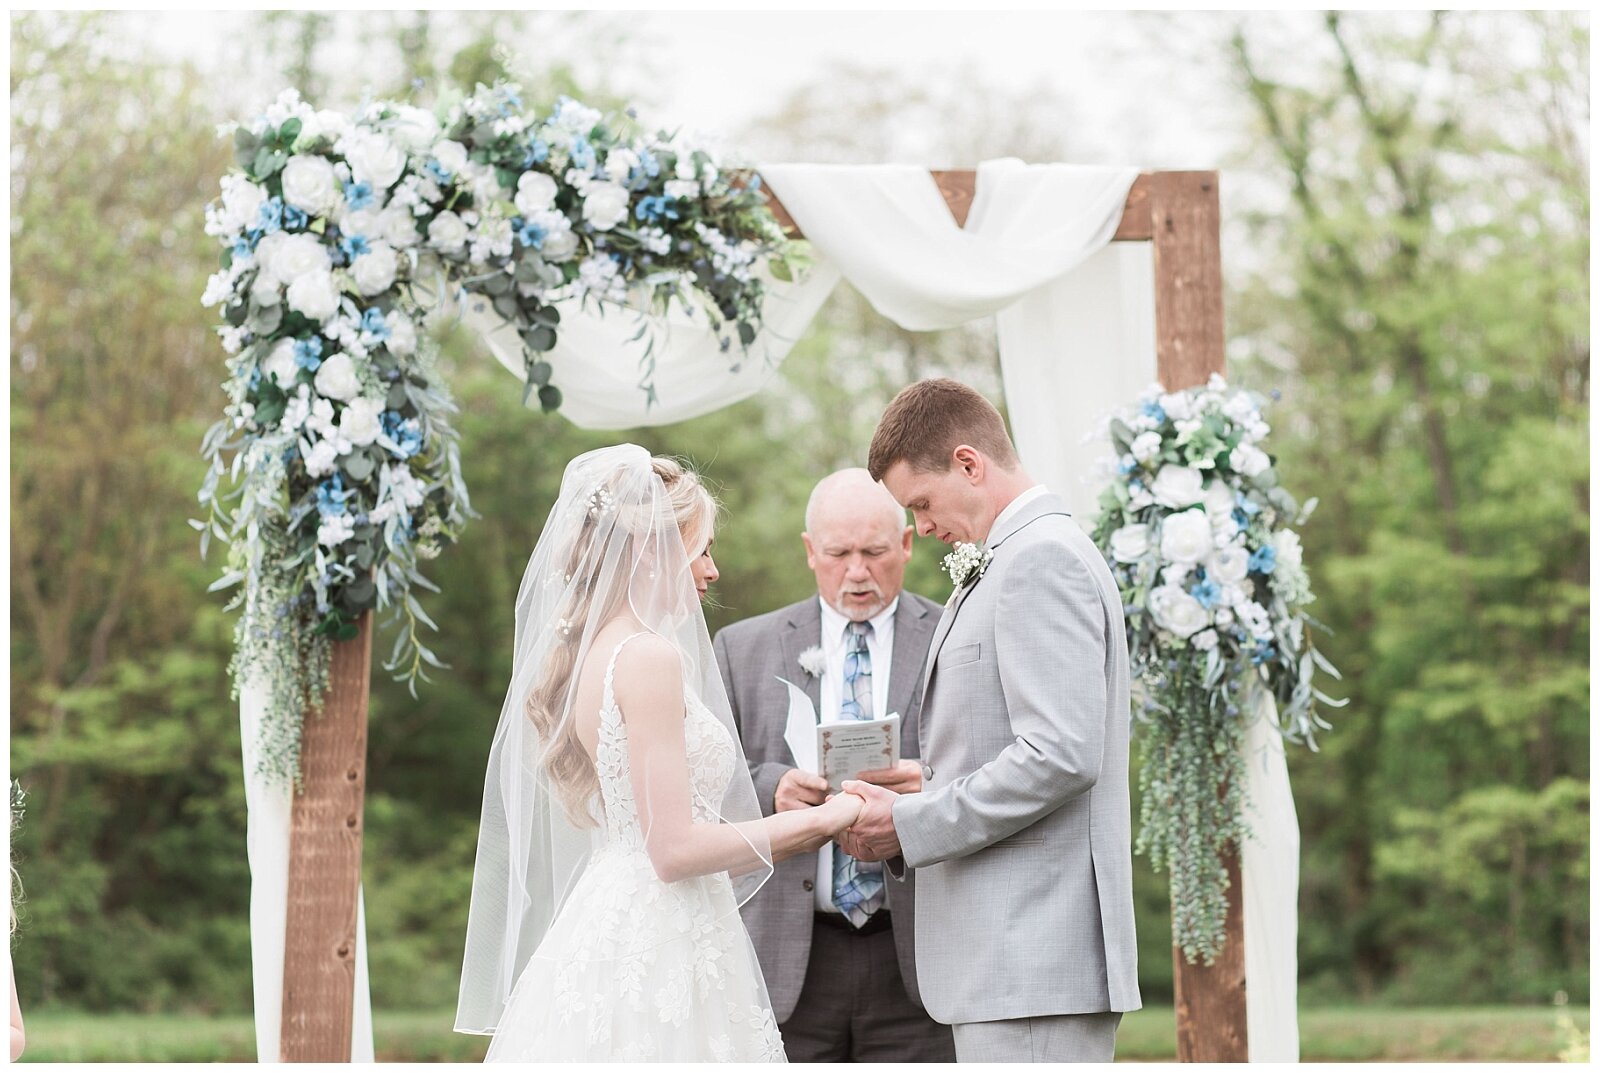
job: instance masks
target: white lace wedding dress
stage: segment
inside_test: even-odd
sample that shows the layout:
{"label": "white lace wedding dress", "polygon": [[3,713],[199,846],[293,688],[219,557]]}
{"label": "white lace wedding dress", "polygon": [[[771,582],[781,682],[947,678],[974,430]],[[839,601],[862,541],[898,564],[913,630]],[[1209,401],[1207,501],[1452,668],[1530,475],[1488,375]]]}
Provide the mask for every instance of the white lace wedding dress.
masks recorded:
{"label": "white lace wedding dress", "polygon": [[[784,1050],[751,942],[740,918],[727,872],[668,883],[658,879],[647,855],[632,786],[626,735],[612,683],[618,653],[631,636],[614,649],[605,671],[596,760],[604,819],[603,839],[516,984],[494,1036],[486,1061],[785,1061]],[[721,801],[738,758],[727,730],[693,695],[687,695],[685,734],[696,822],[717,822],[709,803]]]}

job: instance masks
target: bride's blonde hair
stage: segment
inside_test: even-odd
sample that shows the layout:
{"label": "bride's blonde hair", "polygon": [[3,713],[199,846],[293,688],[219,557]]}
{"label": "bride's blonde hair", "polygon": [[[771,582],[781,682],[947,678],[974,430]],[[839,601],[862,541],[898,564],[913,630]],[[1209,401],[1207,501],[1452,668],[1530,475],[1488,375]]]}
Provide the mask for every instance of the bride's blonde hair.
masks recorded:
{"label": "bride's blonde hair", "polygon": [[[525,710],[546,747],[544,765],[567,816],[579,829],[598,825],[589,805],[599,787],[593,761],[578,736],[576,719],[563,719],[565,699],[574,673],[583,629],[558,634],[544,669],[526,697]],[[652,471],[662,483],[689,558],[698,556],[712,535],[719,506],[695,472],[675,459],[655,455],[651,460]],[[574,586],[560,617],[568,623],[605,622],[621,613],[629,596],[627,584],[614,585],[597,600],[598,564],[593,564],[587,577]],[[566,574],[574,577],[585,568],[584,560],[597,525],[593,516],[586,516],[568,557]]]}

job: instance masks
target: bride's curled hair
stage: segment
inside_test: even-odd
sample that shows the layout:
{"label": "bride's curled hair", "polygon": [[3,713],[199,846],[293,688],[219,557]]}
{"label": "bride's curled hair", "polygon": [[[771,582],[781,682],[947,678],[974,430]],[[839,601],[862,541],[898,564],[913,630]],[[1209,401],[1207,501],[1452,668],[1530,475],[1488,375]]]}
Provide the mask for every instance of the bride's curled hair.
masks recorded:
{"label": "bride's curled hair", "polygon": [[[605,480],[585,497],[581,520],[568,548],[563,579],[567,594],[545,666],[526,697],[525,710],[538,734],[545,768],[570,822],[581,829],[598,825],[591,807],[599,789],[593,760],[578,736],[577,720],[569,717],[568,700],[584,643],[599,627],[624,611],[629,598],[629,571],[616,561],[618,548],[627,563],[637,554],[632,545],[636,539],[650,537],[651,504],[633,502]],[[718,505],[695,472],[673,458],[653,456],[650,469],[662,487],[684,545],[687,559],[702,553],[714,529]]]}

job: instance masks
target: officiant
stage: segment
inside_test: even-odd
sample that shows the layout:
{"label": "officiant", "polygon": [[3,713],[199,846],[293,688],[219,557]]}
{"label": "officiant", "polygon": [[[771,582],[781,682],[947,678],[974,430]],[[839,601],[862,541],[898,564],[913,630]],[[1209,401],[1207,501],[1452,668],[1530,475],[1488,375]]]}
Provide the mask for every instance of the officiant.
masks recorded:
{"label": "officiant", "polygon": [[[917,722],[925,658],[942,609],[939,604],[902,589],[914,535],[899,504],[863,469],[843,469],[820,480],[809,498],[801,540],[819,591],[812,598],[729,626],[718,633],[713,644],[764,813],[812,807],[824,801],[828,785],[818,774],[800,769],[785,736],[790,702],[785,680],[803,690],[821,722],[900,716],[900,761],[892,768],[861,773],[860,777],[903,794],[920,791],[924,774],[918,753]],[[790,1062],[878,1061],[955,1061],[951,1030],[923,1012],[916,981],[912,924],[914,875],[888,883],[880,865],[858,862],[830,843],[816,853],[778,861],[773,876],[743,909]]]}

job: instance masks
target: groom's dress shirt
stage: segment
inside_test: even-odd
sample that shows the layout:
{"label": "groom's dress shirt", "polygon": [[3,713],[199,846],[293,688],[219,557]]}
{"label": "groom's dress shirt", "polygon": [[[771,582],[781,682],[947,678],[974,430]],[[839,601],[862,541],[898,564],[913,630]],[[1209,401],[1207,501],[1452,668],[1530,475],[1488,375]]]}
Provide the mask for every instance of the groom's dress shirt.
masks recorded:
{"label": "groom's dress shirt", "polygon": [[1048,488],[1042,484],[1036,484],[1021,493],[1004,508],[992,524],[989,532],[990,536],[1003,531],[1003,525],[1019,513],[1028,504],[1041,496],[1048,494]]}
{"label": "groom's dress shirt", "polygon": [[[825,669],[820,681],[820,704],[818,715],[820,723],[842,720],[841,709],[850,620],[819,598],[821,626],[821,645],[825,660]],[[889,715],[889,669],[892,664],[895,616],[900,601],[897,595],[885,609],[868,621],[873,629],[867,634],[867,645],[872,669],[872,711],[875,718]],[[833,853],[836,845],[829,841],[817,852],[818,866],[815,890],[817,911],[836,913],[840,911],[833,903]]]}

